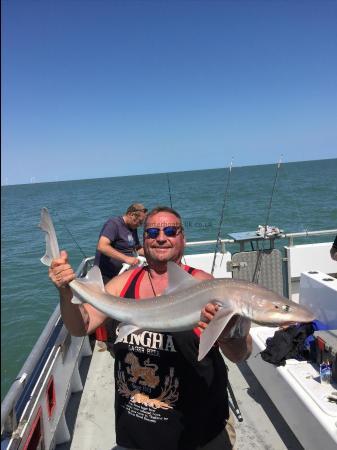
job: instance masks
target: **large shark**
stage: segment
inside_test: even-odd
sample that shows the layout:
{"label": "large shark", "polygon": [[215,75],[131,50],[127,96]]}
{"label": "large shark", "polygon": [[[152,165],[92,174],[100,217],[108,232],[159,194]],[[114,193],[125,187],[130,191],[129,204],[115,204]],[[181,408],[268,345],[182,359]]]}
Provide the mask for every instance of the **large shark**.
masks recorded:
{"label": "large shark", "polygon": [[[200,340],[198,360],[203,359],[233,316],[238,315],[248,318],[256,323],[271,326],[313,321],[315,317],[308,309],[283,297],[257,284],[244,281],[229,279],[214,279],[200,282],[186,272],[173,262],[168,262],[168,268],[169,286],[163,296],[143,299],[139,302],[110,295],[105,291],[100,270],[97,266],[93,267],[84,278],[77,278],[70,283],[70,287],[73,293],[72,303],[88,303],[108,316],[120,322],[119,333],[117,340],[120,341],[129,334],[138,330],[143,330],[163,332],[174,332],[192,329],[197,326],[202,309],[209,301],[218,304],[218,310],[211,321],[201,335]],[[60,257],[59,247],[54,227],[47,208],[42,208],[40,227],[46,234],[46,254],[40,259],[44,264],[50,266],[52,259]]]}

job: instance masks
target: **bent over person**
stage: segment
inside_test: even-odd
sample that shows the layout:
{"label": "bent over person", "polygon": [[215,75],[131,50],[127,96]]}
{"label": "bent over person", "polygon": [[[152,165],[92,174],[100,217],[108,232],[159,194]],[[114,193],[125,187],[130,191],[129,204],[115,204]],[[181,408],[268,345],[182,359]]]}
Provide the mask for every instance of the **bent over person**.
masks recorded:
{"label": "bent over person", "polygon": [[[117,449],[160,450],[221,450],[233,448],[235,433],[229,420],[229,409],[227,393],[227,371],[219,349],[233,362],[244,360],[250,355],[252,343],[249,333],[250,323],[248,319],[242,336],[232,338],[219,338],[217,345],[212,348],[202,361],[197,361],[200,334],[214,314],[216,307],[210,302],[202,311],[203,320],[197,328],[188,331],[162,333],[143,330],[137,334],[131,334],[112,347],[115,357],[115,420]],[[112,279],[105,287],[109,294],[136,300],[162,295],[168,285],[167,261],[173,261],[198,280],[211,279],[211,275],[181,263],[185,244],[184,231],[180,215],[169,207],[157,207],[147,215],[144,227],[144,252],[149,266],[132,269]],[[74,273],[67,261],[67,252],[62,252],[60,258],[53,261],[50,270],[50,278],[59,289],[62,315],[64,322],[70,333],[79,336],[91,333],[107,319],[105,315],[88,304],[76,305],[71,303],[72,294],[68,284],[74,277]],[[226,331],[236,325],[238,317],[233,317],[226,327]],[[118,327],[113,330],[118,335]]]}
{"label": "bent over person", "polygon": [[330,255],[333,260],[337,261],[337,236],[336,236],[334,241],[330,249]]}
{"label": "bent over person", "polygon": [[124,263],[129,264],[130,266],[138,264],[139,260],[137,258],[138,254],[143,255],[143,251],[138,238],[137,228],[143,224],[147,210],[141,203],[134,203],[127,208],[127,210],[123,216],[109,218],[104,225],[100,233],[98,241],[94,264],[100,268],[102,275],[104,284],[119,273]]}

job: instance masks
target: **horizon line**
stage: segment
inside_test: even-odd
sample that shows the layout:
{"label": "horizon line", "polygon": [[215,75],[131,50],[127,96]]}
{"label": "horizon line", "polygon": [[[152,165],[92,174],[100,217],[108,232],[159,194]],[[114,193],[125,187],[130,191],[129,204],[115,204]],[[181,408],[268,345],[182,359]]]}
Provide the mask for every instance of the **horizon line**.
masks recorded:
{"label": "horizon line", "polygon": [[[142,173],[138,174],[120,175],[107,176],[90,178],[79,178],[58,180],[40,181],[28,182],[24,183],[8,184],[1,184],[1,188],[9,186],[21,186],[35,184],[55,183],[64,182],[82,181],[91,180],[97,180],[113,178],[121,178],[133,176],[141,176],[158,175],[179,173],[190,172],[194,172],[208,170],[215,170],[226,169],[230,166],[225,166],[223,167],[213,167],[201,169],[192,169],[175,171],[167,172],[169,171],[162,172]],[[302,162],[323,161],[328,160],[332,160],[337,159],[337,158],[324,158],[308,160],[285,161],[281,161],[281,164],[288,164]],[[239,166],[232,166],[232,168],[253,167],[259,166],[276,165],[280,162],[276,161],[275,163],[253,164],[243,164]],[[29,178],[32,179],[37,177],[35,175]]]}

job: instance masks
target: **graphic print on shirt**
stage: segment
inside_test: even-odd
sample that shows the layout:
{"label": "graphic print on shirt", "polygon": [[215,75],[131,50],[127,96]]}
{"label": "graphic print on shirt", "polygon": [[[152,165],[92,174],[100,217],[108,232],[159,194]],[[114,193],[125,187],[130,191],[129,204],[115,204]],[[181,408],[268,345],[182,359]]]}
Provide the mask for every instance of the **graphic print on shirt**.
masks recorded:
{"label": "graphic print on shirt", "polygon": [[134,239],[131,233],[129,233],[127,237],[128,238],[128,242],[130,247],[134,247],[135,244]]}
{"label": "graphic print on shirt", "polygon": [[[176,353],[171,335],[146,331],[144,331],[138,334],[134,333],[123,339],[123,344],[127,344],[128,351],[123,359],[118,362],[116,381],[118,392],[127,401],[124,406],[128,413],[139,417],[142,413],[142,418],[154,422],[167,419],[163,416],[154,412],[159,409],[166,410],[173,408],[179,397],[179,380],[175,375],[175,371],[174,367],[166,366],[166,372],[158,374],[158,365],[152,360],[164,357],[163,353]],[[140,355],[149,355],[143,362]]]}

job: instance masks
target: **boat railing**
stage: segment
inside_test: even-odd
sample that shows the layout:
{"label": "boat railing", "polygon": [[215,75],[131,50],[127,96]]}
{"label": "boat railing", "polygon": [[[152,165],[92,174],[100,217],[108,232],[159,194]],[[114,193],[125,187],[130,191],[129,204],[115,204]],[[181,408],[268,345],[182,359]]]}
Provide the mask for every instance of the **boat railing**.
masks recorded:
{"label": "boat railing", "polygon": [[337,229],[332,229],[328,230],[310,231],[297,232],[289,233],[281,233],[280,238],[288,239],[288,243],[289,247],[294,245],[294,240],[295,238],[306,237],[325,236],[330,235],[337,235]]}
{"label": "boat railing", "polygon": [[87,257],[83,259],[76,271],[76,277],[79,278],[84,277],[91,267],[93,267],[94,261],[94,256],[90,257]]}
{"label": "boat railing", "polygon": [[[288,246],[293,246],[295,238],[303,238],[321,236],[337,235],[337,228],[333,229],[314,231],[310,231],[308,230],[300,232],[282,233],[271,237],[277,239],[288,239]],[[186,245],[187,247],[198,246],[206,246],[217,243],[217,240],[204,240],[202,241],[195,241],[187,242]],[[223,252],[225,251],[225,244],[233,244],[237,241],[235,239],[219,238],[219,243]],[[264,238],[261,238],[265,240],[270,240],[271,238],[269,235]],[[256,239],[260,238],[257,234]]]}
{"label": "boat railing", "polygon": [[17,426],[17,419],[15,411],[18,401],[26,386],[30,383],[30,379],[36,370],[46,350],[46,344],[56,329],[64,324],[60,316],[60,308],[58,304],[55,309],[25,362],[18,375],[12,384],[6,396],[1,404],[1,432],[5,431],[11,433]]}
{"label": "boat railing", "polygon": [[[217,244],[217,240],[207,240],[203,241],[194,241],[188,242],[186,243],[186,247],[202,246],[206,246],[213,245]],[[228,244],[233,244],[235,243],[234,239],[220,239],[219,242],[219,246],[220,250],[218,250],[222,253],[225,253],[226,250],[225,245]]]}
{"label": "boat railing", "polygon": [[[272,239],[286,239],[288,242],[288,246],[291,247],[295,245],[295,240],[298,238],[304,238],[322,236],[330,236],[337,235],[337,228],[335,229],[324,230],[314,231],[308,231],[308,230],[300,232],[285,233],[281,233],[275,236],[270,237],[270,236],[263,237],[256,235],[256,240],[264,240],[269,241]],[[218,246],[219,252],[224,254],[226,251],[226,244],[234,245],[239,243],[234,239],[224,238],[220,238],[218,241],[214,239],[212,240],[190,241],[186,243],[186,247],[190,248],[193,247],[202,247],[206,248],[214,245],[218,242]],[[82,260],[76,272],[77,277],[84,277],[93,265],[94,261],[94,256],[88,257]],[[240,242],[240,247],[242,251],[243,249],[242,242]],[[254,235],[254,233],[250,233],[250,237]]]}
{"label": "boat railing", "polygon": [[[63,324],[60,314],[60,308],[58,304],[55,309],[25,362],[19,373],[15,379],[1,404],[1,433],[4,431],[10,433],[17,427],[16,406],[25,388],[29,385],[31,377],[35,372],[45,353],[48,346],[47,343],[56,331],[59,331]],[[79,278],[84,276],[93,265],[94,257],[88,257],[83,260],[76,271],[76,276]]]}

